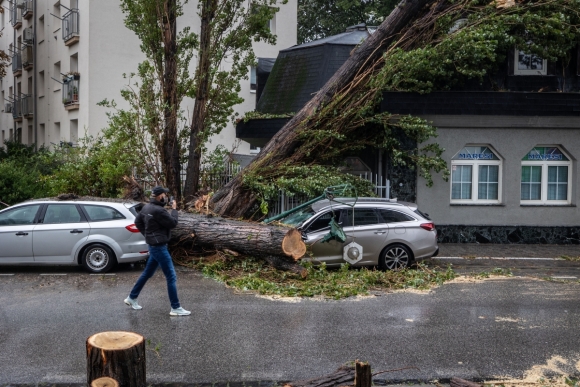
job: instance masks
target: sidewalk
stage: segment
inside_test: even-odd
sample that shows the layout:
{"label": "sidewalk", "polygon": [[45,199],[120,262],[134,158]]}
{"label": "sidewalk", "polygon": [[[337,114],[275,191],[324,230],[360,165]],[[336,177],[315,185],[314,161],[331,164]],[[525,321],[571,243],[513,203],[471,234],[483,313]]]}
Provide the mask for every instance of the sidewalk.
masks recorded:
{"label": "sidewalk", "polygon": [[571,258],[576,258],[580,256],[580,245],[552,245],[530,244],[479,244],[473,243],[457,244],[439,244],[440,249],[438,257],[452,257],[475,258],[481,257],[490,258],[561,258],[564,256]]}

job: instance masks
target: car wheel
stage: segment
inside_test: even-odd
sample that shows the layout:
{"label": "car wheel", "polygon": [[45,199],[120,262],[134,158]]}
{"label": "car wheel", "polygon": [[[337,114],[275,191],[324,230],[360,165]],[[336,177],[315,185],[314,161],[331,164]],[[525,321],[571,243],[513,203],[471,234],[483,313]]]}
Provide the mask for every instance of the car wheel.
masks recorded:
{"label": "car wheel", "polygon": [[103,273],[107,272],[113,268],[116,262],[116,258],[110,248],[102,244],[94,244],[89,246],[83,251],[81,261],[82,259],[82,264],[90,273]]}
{"label": "car wheel", "polygon": [[412,256],[410,250],[405,246],[400,244],[396,244],[387,247],[383,251],[379,259],[379,267],[384,270],[397,270],[407,268],[411,265],[412,261]]}

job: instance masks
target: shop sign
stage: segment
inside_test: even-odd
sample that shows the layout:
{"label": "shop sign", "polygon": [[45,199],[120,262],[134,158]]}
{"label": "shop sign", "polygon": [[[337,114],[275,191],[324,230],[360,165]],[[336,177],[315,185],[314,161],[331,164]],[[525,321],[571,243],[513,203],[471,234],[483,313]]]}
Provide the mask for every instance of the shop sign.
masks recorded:
{"label": "shop sign", "polygon": [[494,158],[494,154],[492,153],[477,153],[473,154],[467,153],[459,153],[459,159],[480,160],[493,160]]}

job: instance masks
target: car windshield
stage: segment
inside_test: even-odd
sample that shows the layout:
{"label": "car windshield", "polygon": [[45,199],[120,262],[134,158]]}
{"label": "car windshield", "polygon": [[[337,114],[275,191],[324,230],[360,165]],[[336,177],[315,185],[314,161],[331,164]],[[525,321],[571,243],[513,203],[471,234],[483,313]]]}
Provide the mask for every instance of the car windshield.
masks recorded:
{"label": "car windshield", "polygon": [[293,213],[281,219],[280,222],[291,226],[297,227],[301,225],[305,221],[313,216],[316,212],[309,206],[308,206]]}

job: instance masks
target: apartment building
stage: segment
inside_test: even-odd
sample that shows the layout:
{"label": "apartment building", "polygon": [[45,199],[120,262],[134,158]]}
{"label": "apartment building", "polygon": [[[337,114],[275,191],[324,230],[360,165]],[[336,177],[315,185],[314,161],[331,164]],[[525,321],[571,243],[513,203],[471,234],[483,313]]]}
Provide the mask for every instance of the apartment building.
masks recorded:
{"label": "apartment building", "polygon": [[[12,63],[0,84],[0,90],[3,102],[0,107],[0,146],[6,139],[15,138],[26,144],[36,143],[52,147],[78,143],[79,139],[87,135],[96,136],[107,124],[107,109],[96,104],[104,99],[115,100],[121,108],[125,106],[120,91],[128,84],[123,75],[136,72],[138,63],[145,59],[139,48],[140,43],[134,33],[125,27],[119,0],[0,0],[4,12],[0,16],[0,27],[3,31],[0,47],[12,57]],[[275,58],[279,50],[296,44],[297,0],[289,0],[287,4],[280,5],[280,10],[269,24],[278,37],[277,44],[255,43],[254,47],[257,57]],[[233,122],[218,135],[211,139],[210,149],[220,144],[230,149],[237,144],[236,153],[251,154],[249,143],[236,141]],[[245,101],[235,108],[241,114],[256,109],[254,69],[248,69],[249,80],[241,82],[241,94]],[[194,32],[199,30],[200,21],[197,12],[197,2],[191,1],[184,6],[184,15],[178,21],[178,30],[189,24]],[[182,107],[186,113],[192,111],[193,101],[189,100]],[[192,62],[191,71],[196,67]]]}

